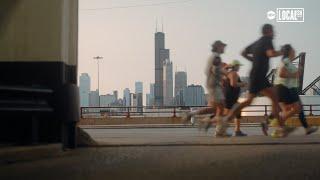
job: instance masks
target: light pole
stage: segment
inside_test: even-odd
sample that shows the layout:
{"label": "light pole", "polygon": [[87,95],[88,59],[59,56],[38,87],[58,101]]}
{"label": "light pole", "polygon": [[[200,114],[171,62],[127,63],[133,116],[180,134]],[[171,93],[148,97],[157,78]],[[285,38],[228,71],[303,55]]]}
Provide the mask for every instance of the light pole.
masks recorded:
{"label": "light pole", "polygon": [[100,108],[100,94],[99,81],[99,60],[104,58],[100,56],[95,56],[97,57],[93,57],[93,59],[97,60],[98,72],[98,91],[99,101],[98,99],[99,106]]}

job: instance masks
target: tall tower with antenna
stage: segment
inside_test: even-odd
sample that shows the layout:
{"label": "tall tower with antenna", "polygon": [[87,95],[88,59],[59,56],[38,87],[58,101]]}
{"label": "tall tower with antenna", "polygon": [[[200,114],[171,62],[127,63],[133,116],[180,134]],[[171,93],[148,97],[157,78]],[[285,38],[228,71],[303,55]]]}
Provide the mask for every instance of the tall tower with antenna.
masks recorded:
{"label": "tall tower with antenna", "polygon": [[[156,19],[156,23],[155,42],[155,78],[154,93],[155,97],[154,101],[156,106],[163,106],[164,102],[164,98],[163,81],[163,65],[166,59],[170,59],[170,50],[165,48],[165,34],[162,32],[158,32],[158,23]],[[162,31],[163,29],[163,24],[162,26]]]}

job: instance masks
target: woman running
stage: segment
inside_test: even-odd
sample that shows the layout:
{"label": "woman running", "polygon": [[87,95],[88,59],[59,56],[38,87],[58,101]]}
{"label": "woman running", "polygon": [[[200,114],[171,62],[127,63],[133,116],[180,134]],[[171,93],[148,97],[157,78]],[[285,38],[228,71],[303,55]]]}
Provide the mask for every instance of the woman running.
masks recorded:
{"label": "woman running", "polygon": [[[278,94],[279,100],[279,104],[282,112],[280,114],[283,123],[289,118],[296,114],[299,114],[299,118],[303,127],[304,127],[307,135],[315,132],[319,129],[316,127],[310,127],[307,122],[304,113],[301,101],[298,92],[298,79],[301,73],[302,67],[297,68],[292,62],[295,58],[295,51],[290,44],[287,44],[282,47],[281,51],[283,52],[282,60],[277,69],[275,83],[276,90]],[[276,138],[283,137],[288,135],[282,128],[278,128],[270,135]]]}
{"label": "woman running", "polygon": [[[226,79],[225,88],[224,86],[226,99],[225,102],[225,114],[226,114],[231,110],[234,105],[238,103],[238,99],[240,95],[241,88],[247,86],[247,83],[241,81],[240,77],[238,73],[239,70],[242,65],[239,60],[234,60],[228,65],[231,69],[231,71],[227,73]],[[235,117],[234,121],[235,127],[234,132],[234,136],[239,136],[237,137],[246,136],[248,135],[244,133],[240,130],[240,126],[241,112]]]}

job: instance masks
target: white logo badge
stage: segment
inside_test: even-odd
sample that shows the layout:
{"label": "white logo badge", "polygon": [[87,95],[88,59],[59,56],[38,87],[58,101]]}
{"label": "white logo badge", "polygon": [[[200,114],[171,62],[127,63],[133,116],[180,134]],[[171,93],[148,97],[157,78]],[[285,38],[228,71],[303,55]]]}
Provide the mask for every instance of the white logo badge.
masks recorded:
{"label": "white logo badge", "polygon": [[267,14],[267,18],[270,20],[276,19],[277,22],[304,22],[304,8],[277,8],[276,12],[274,11],[268,11]]}

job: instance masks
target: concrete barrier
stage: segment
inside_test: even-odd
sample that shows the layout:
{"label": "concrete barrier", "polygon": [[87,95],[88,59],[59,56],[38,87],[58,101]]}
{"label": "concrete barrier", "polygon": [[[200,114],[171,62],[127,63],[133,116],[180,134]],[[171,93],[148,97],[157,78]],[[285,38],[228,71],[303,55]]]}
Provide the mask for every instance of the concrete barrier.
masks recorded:
{"label": "concrete barrier", "polygon": [[[139,117],[123,118],[110,117],[106,118],[82,118],[79,123],[79,125],[131,125],[148,124],[152,125],[153,124],[182,124],[183,122],[181,118],[182,117]],[[265,117],[263,116],[246,116],[241,119],[242,123],[258,123],[264,121]],[[308,119],[308,123],[311,125],[315,125],[319,126],[320,124],[320,116],[310,116],[306,119]],[[288,125],[297,126],[301,126],[301,122],[296,117],[289,119],[287,122]],[[198,117],[198,119],[200,118],[202,117]]]}

